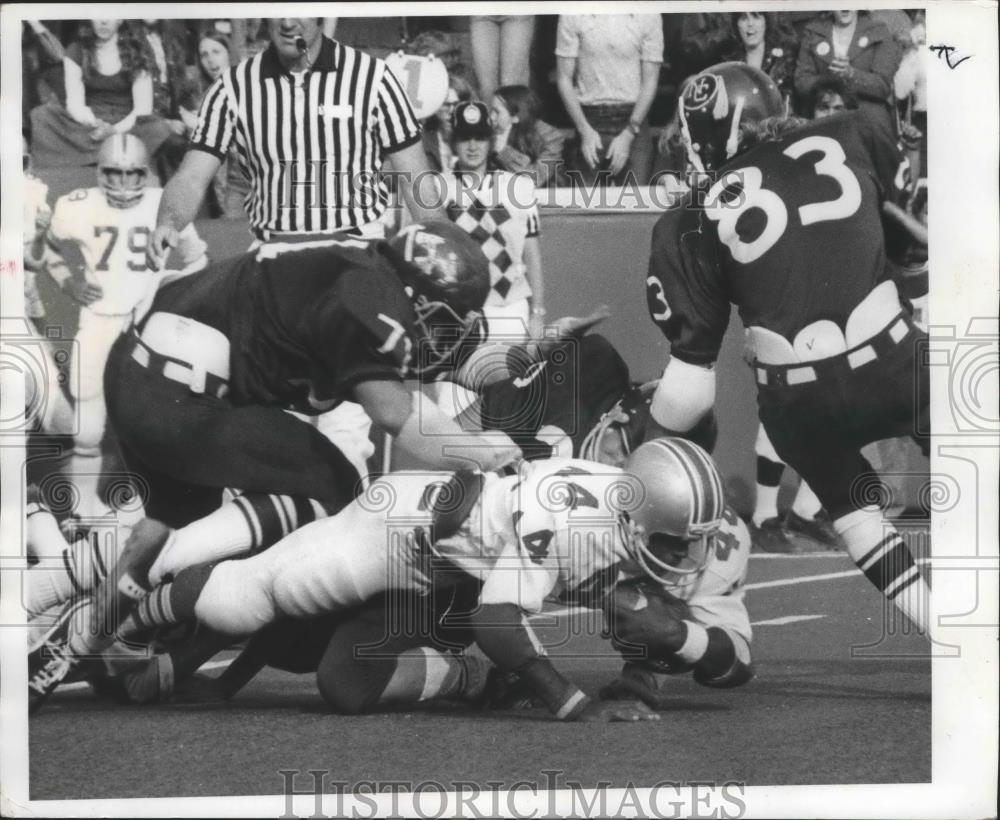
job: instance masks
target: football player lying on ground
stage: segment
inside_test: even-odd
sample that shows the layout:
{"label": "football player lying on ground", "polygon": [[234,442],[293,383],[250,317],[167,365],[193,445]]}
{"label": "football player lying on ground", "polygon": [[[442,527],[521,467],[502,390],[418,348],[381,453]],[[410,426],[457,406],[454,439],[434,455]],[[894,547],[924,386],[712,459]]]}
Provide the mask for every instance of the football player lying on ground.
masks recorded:
{"label": "football player lying on ground", "polygon": [[[146,514],[177,528],[202,518],[196,545],[214,544],[215,558],[258,550],[307,521],[342,509],[360,490],[360,475],[345,455],[314,427],[284,410],[315,414],[352,398],[418,462],[432,469],[503,466],[521,454],[503,433],[470,434],[426,403],[417,412],[402,379],[409,375],[424,379],[449,366],[454,351],[477,329],[490,281],[486,259],[474,241],[450,222],[412,225],[389,242],[329,241],[273,256],[264,248],[161,287],[145,320],[114,344],[104,375],[109,417],[119,439],[124,461],[146,491]],[[68,673],[73,657],[99,653],[133,604],[149,587],[149,574],[171,531],[143,520],[133,531],[114,572],[94,596],[102,605],[90,609],[91,628],[69,634],[73,613],[68,608],[49,636],[28,655],[31,691],[40,699]],[[245,494],[220,508],[222,491],[237,486]]]}
{"label": "football player lying on ground", "polygon": [[[658,672],[693,671],[698,681],[710,686],[735,686],[750,679],[750,628],[742,591],[750,540],[745,527],[724,505],[722,483],[707,453],[681,438],[648,442],[630,455],[624,470],[580,460],[553,459],[524,464],[517,475],[394,473],[381,477],[339,515],[304,527],[259,556],[186,569],[159,590],[157,611],[179,621],[190,617],[237,638],[278,623],[281,617],[312,618],[361,606],[342,621],[312,622],[319,635],[297,661],[284,650],[277,665],[303,672],[316,665],[320,690],[333,708],[350,713],[441,697],[481,700],[487,682],[482,664],[455,651],[474,640],[503,673],[513,672],[561,719],[637,720],[652,714],[640,704],[596,705],[554,669],[524,616],[541,611],[545,599],[604,609],[613,643],[629,659],[624,674],[605,693],[660,704],[663,696],[646,669],[651,662]],[[132,673],[122,686],[134,699],[145,699],[179,669],[157,658]],[[421,621],[443,629],[406,635],[392,625]],[[243,682],[238,671],[222,684],[228,695]],[[468,576],[482,587],[476,607],[471,602]],[[333,628],[333,636],[323,649],[323,631]]]}

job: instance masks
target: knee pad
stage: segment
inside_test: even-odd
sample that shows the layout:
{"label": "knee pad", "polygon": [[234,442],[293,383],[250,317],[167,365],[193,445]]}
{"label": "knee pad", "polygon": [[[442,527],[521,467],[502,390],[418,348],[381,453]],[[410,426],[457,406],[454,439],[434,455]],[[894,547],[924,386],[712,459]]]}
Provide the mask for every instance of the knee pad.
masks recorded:
{"label": "knee pad", "polygon": [[[243,635],[252,634],[275,620],[276,610],[267,579],[260,574],[246,568],[252,559],[238,561],[225,561],[210,569],[210,575],[198,595],[193,611],[197,618],[211,628],[233,635]],[[205,566],[183,572],[206,570]]]}
{"label": "knee pad", "polygon": [[74,441],[77,448],[99,448],[104,435],[106,422],[106,409],[102,392],[88,398],[79,398],[77,402],[78,429],[75,436]]}

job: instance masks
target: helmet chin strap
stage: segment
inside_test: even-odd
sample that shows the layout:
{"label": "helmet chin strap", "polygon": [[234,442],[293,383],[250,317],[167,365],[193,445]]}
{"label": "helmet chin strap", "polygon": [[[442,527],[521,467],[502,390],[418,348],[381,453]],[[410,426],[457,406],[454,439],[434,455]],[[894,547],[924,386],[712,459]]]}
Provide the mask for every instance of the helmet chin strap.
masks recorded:
{"label": "helmet chin strap", "polygon": [[739,129],[742,112],[745,102],[745,98],[742,95],[735,100],[734,111],[729,136],[726,143],[726,153],[727,159],[732,158],[735,154],[738,148],[739,142]]}

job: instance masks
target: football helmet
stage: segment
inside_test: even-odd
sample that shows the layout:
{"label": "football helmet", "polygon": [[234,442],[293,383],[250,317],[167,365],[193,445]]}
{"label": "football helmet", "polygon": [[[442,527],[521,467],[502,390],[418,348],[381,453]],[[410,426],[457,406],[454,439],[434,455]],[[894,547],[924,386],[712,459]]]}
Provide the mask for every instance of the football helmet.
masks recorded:
{"label": "football helmet", "polygon": [[[580,458],[607,464],[606,453],[617,451],[627,456],[642,442],[650,413],[650,403],[658,382],[653,381],[642,385],[632,384],[621,399],[609,410],[603,414],[595,427],[588,434],[580,447]],[[605,440],[608,435],[616,439],[612,446],[607,446]]]}
{"label": "football helmet", "polygon": [[142,197],[150,175],[148,153],[142,141],[131,134],[115,134],[105,140],[98,151],[97,170],[98,183],[111,206],[119,208],[128,208],[137,204]]}
{"label": "football helmet", "polygon": [[459,227],[448,221],[429,221],[411,225],[403,229],[390,241],[389,246],[396,256],[396,269],[415,307],[418,348],[412,370],[415,375],[424,375],[447,368],[453,369],[459,365],[459,352],[474,347],[485,337],[481,310],[490,290],[489,264],[479,245]]}
{"label": "football helmet", "polygon": [[678,108],[682,135],[691,161],[698,171],[706,172],[719,168],[735,155],[739,147],[740,125],[786,114],[784,103],[774,81],[762,71],[740,62],[724,62],[709,68],[690,79],[683,90]]}
{"label": "football helmet", "polygon": [[632,503],[619,513],[619,524],[626,549],[648,576],[667,587],[682,587],[695,583],[707,565],[714,536],[722,524],[725,507],[725,496],[722,480],[710,456],[698,445],[681,438],[658,438],[642,444],[629,455],[624,470],[628,480],[633,483]]}

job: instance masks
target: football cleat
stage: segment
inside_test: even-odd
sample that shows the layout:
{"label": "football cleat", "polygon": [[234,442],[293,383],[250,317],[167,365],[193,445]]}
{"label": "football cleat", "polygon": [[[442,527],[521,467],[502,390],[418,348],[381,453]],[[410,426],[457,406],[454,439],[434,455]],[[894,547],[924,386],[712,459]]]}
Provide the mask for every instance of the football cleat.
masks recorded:
{"label": "football cleat", "polygon": [[68,645],[70,631],[74,622],[89,605],[89,599],[79,598],[70,601],[66,604],[53,624],[33,647],[29,648],[28,657],[28,680],[29,714],[35,713],[61,683],[65,682],[78,667],[82,659],[72,654]]}
{"label": "football cleat", "polygon": [[831,549],[842,550],[844,546],[842,540],[833,527],[832,522],[828,514],[823,509],[815,517],[807,518],[799,515],[790,509],[786,514],[782,522],[785,528],[791,533],[805,536]]}
{"label": "football cleat", "polygon": [[110,205],[117,208],[130,208],[137,204],[142,198],[150,176],[148,153],[142,141],[131,134],[116,134],[109,137],[102,143],[98,153],[97,168],[98,184]]}
{"label": "football cleat", "polygon": [[778,517],[773,517],[763,520],[759,526],[752,522],[748,522],[748,528],[751,535],[752,547],[754,552],[795,554],[803,551],[799,545],[792,539]]}

